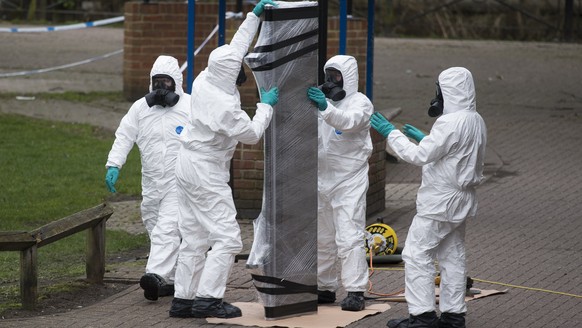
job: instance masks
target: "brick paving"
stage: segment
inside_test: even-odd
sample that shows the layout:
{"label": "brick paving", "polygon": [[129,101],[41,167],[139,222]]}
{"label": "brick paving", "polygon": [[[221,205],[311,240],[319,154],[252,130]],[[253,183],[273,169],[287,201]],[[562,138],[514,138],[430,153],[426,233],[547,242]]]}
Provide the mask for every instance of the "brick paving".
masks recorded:
{"label": "brick paving", "polygon": [[[390,39],[376,39],[374,104],[378,109],[400,107],[404,110],[395,120],[396,124],[411,123],[427,131],[434,120],[426,115],[427,104],[434,94],[434,82],[439,72],[450,66],[464,66],[473,72],[477,90],[477,107],[488,127],[487,182],[478,189],[479,203],[478,217],[467,225],[468,274],[476,280],[474,288],[508,290],[506,294],[475,300],[468,303],[467,326],[473,328],[505,327],[510,328],[582,327],[582,215],[582,146],[582,88],[579,81],[582,74],[582,45],[571,44]],[[67,313],[41,317],[0,321],[1,327],[215,327],[201,319],[176,319],[167,317],[171,298],[163,298],[157,302],[146,302],[138,285],[131,285],[128,289],[97,304]],[[407,230],[414,213],[415,192],[420,182],[420,169],[401,162],[387,162],[386,210],[369,217],[370,224],[380,217],[395,229],[401,243],[405,242]],[[230,302],[257,300],[243,260],[235,264],[230,278],[225,299]],[[376,270],[372,278],[374,291],[382,293],[394,292],[403,288],[403,271],[396,270]],[[406,303],[391,302],[391,309],[381,314],[365,318],[347,327],[385,327],[388,319],[407,315]],[[252,241],[252,226],[249,221],[241,221],[246,250]],[[123,273],[128,277],[141,275],[141,271]],[[482,281],[513,285],[506,286]],[[339,299],[346,293],[340,290]]]}

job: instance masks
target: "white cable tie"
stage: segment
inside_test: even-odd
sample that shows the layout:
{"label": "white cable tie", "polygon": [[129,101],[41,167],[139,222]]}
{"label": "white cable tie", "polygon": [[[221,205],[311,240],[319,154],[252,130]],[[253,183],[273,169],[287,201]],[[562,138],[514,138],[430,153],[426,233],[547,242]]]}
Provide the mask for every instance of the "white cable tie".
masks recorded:
{"label": "white cable tie", "polygon": [[243,18],[244,16],[242,12],[237,12],[237,13],[229,11],[225,13],[225,18],[228,19],[236,18],[239,19]]}

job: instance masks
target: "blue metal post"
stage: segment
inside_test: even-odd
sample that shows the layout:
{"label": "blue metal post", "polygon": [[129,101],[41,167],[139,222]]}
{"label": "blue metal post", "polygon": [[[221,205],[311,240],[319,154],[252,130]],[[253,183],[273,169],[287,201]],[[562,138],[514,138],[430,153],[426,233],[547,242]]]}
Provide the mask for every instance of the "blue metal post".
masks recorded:
{"label": "blue metal post", "polygon": [[375,0],[368,0],[368,30],[367,47],[366,86],[366,94],[369,99],[373,102],[373,80],[374,58],[374,20],[375,16],[374,12],[375,6]]}
{"label": "blue metal post", "polygon": [[194,79],[194,51],[195,29],[195,0],[188,0],[188,18],[187,41],[187,93],[191,93],[192,84]]}
{"label": "blue metal post", "polygon": [[218,46],[224,45],[225,43],[225,31],[226,21],[225,17],[226,11],[226,0],[220,0],[219,2],[218,23],[219,27],[218,34]]}
{"label": "blue metal post", "polygon": [[339,53],[340,55],[344,55],[346,54],[346,50],[347,28],[347,0],[340,0],[340,24],[339,47]]}

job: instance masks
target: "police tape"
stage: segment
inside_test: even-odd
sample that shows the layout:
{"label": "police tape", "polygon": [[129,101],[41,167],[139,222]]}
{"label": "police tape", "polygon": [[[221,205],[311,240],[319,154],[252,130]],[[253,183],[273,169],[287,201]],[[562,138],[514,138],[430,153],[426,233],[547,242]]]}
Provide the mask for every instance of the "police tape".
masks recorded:
{"label": "police tape", "polygon": [[[208,36],[202,43],[194,52],[194,56],[196,56],[209,41],[214,35],[218,31],[219,27],[217,24],[215,27]],[[184,62],[180,68],[180,71],[183,72],[188,66],[188,61]]]}
{"label": "police tape", "polygon": [[[194,52],[194,56],[196,56],[210,40],[217,32],[219,28],[219,25],[216,25],[212,31],[211,31],[207,37],[201,44]],[[234,13],[236,12],[230,12],[230,11],[225,13],[225,19],[234,19],[232,18],[242,19],[244,16],[242,12]],[[188,62],[186,61],[181,65],[180,70],[182,73],[188,66]]]}
{"label": "police tape", "polygon": [[[123,50],[118,50],[113,52],[99,56],[77,62],[53,67],[27,71],[4,73],[0,73],[0,78],[20,76],[36,74],[48,72],[56,70],[78,66],[93,62],[99,60],[105,59],[112,56],[123,53]],[[94,26],[103,25],[123,21],[124,17],[120,16],[115,18],[107,19],[91,23],[75,24],[62,27],[52,27],[47,28],[54,31],[67,29],[71,30],[73,26],[89,25]],[[215,34],[218,30],[220,26],[216,25],[215,27],[199,47],[193,52],[195,57]],[[49,31],[47,30],[39,30],[42,28],[4,29],[0,27],[0,32],[38,32]],[[244,17],[242,13],[227,12],[225,15],[225,19],[240,18]],[[180,69],[182,73],[187,68],[188,63],[184,62]]]}
{"label": "police tape", "polygon": [[4,28],[0,27],[0,32],[48,32],[59,31],[72,30],[84,28],[93,27],[111,24],[120,22],[124,21],[124,16],[119,16],[117,17],[111,18],[90,22],[74,24],[59,26],[37,27],[27,27],[15,28],[17,27]]}
{"label": "police tape", "polygon": [[123,49],[116,51],[84,60],[68,64],[47,68],[28,71],[13,72],[7,73],[0,73],[0,78],[9,77],[29,75],[49,72],[52,71],[67,68],[78,66],[104,59],[123,53]]}

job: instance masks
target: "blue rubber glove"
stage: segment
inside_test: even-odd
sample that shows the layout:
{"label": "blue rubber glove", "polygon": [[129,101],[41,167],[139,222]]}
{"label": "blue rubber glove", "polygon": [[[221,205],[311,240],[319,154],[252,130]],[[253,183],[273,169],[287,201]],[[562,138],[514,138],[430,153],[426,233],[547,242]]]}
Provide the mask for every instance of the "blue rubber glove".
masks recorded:
{"label": "blue rubber glove", "polygon": [[262,0],[254,7],[253,12],[258,18],[263,13],[265,5],[269,4],[275,6],[273,7],[278,7],[278,5],[271,0]]}
{"label": "blue rubber glove", "polygon": [[409,124],[405,124],[403,128],[403,132],[406,136],[415,140],[419,143],[425,136],[425,134],[423,133],[417,128]]}
{"label": "blue rubber glove", "polygon": [[269,91],[265,91],[265,89],[264,88],[260,88],[261,98],[261,102],[273,106],[278,102],[278,97],[279,93],[277,87],[272,87]]}
{"label": "blue rubber glove", "polygon": [[391,131],[395,129],[395,128],[383,115],[378,112],[374,112],[371,117],[371,126],[385,138],[389,135]]}
{"label": "blue rubber glove", "polygon": [[316,104],[317,104],[319,111],[325,111],[328,105],[327,102],[326,98],[324,94],[321,90],[316,87],[310,87],[308,90],[308,98]]}
{"label": "blue rubber glove", "polygon": [[115,167],[109,167],[106,174],[105,180],[107,187],[110,192],[114,193],[116,192],[115,185],[119,175],[119,168]]}

